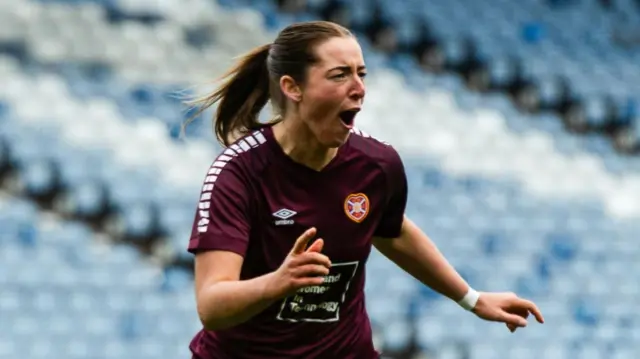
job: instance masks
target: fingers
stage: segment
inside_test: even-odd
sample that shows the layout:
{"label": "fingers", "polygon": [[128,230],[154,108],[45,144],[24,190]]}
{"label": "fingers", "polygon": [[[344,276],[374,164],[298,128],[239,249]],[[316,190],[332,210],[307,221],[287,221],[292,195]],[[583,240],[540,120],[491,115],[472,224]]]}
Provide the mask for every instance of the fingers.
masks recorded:
{"label": "fingers", "polygon": [[[520,298],[516,298],[513,303],[507,311],[508,316],[514,315],[523,319],[526,327],[526,319],[529,317],[530,313],[533,314],[536,319],[539,323],[545,323],[541,313],[539,309],[533,302]],[[516,331],[519,326],[513,322],[517,319],[511,317],[514,321],[510,321],[505,320],[507,327],[512,333]]]}
{"label": "fingers", "polygon": [[304,252],[306,248],[308,243],[316,234],[316,229],[313,227],[304,232],[295,242],[291,252],[293,254],[300,254]]}
{"label": "fingers", "polygon": [[296,268],[294,275],[299,278],[306,277],[316,277],[321,276],[321,277],[325,276],[329,274],[329,269],[325,266],[314,264],[307,264]]}
{"label": "fingers", "polygon": [[513,293],[486,293],[483,301],[478,303],[476,314],[478,314],[483,319],[505,323],[506,327],[512,332],[515,332],[518,328],[527,326],[527,319],[532,313],[539,323],[544,323],[544,319],[538,307],[532,302],[518,297]]}
{"label": "fingers", "polygon": [[293,276],[293,282],[294,288],[301,288],[311,286],[318,286],[324,284],[324,277],[329,274],[329,268],[325,266],[317,264],[306,264],[296,268],[292,274]]}
{"label": "fingers", "polygon": [[528,317],[529,313],[533,314],[536,319],[539,323],[544,323],[544,319],[541,312],[537,306],[532,302],[528,300],[517,298],[512,307],[518,311],[523,313],[520,314],[525,315],[526,312],[525,318]]}
{"label": "fingers", "polygon": [[308,287],[315,286],[319,286],[323,284],[324,282],[324,277],[305,277],[303,278],[297,279],[295,283],[297,289],[298,288]]}
{"label": "fingers", "polygon": [[[525,310],[523,311],[519,311],[515,313],[513,313],[525,319],[527,319],[529,315],[529,312]],[[512,333],[516,331],[518,327],[512,324],[506,324],[508,328]]]}
{"label": "fingers", "polygon": [[518,315],[505,312],[503,312],[502,319],[503,322],[506,323],[510,330],[514,331],[519,327],[526,327],[527,323],[526,319]]}
{"label": "fingers", "polygon": [[294,259],[294,264],[297,265],[312,264],[316,264],[321,265],[327,268],[331,268],[331,262],[329,258],[325,255],[321,253],[315,252],[309,252],[309,251],[300,255]]}
{"label": "fingers", "polygon": [[323,239],[317,239],[317,240],[313,242],[306,252],[316,252],[320,253],[322,251],[324,244],[324,243]]}
{"label": "fingers", "polygon": [[532,302],[527,300],[524,300],[527,310],[533,314],[536,319],[539,323],[544,323],[544,319],[542,314],[538,307]]}

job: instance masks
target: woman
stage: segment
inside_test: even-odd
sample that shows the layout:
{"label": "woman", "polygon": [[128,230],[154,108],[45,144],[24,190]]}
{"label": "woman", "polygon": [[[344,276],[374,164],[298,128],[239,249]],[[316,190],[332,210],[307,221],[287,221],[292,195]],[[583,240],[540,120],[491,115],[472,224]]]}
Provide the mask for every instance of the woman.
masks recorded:
{"label": "woman", "polygon": [[[364,266],[373,245],[383,254],[417,279],[484,319],[506,323],[511,331],[526,325],[528,313],[533,313],[540,323],[544,320],[535,305],[510,293],[479,293],[472,289],[447,262],[427,236],[404,215],[407,198],[407,183],[401,159],[393,148],[358,131],[352,126],[364,100],[366,68],[358,42],[347,29],[331,22],[307,22],[292,25],[282,30],[273,44],[262,46],[247,54],[227,76],[227,80],[216,92],[200,101],[201,109],[219,103],[214,121],[218,139],[227,147],[212,165],[206,177],[188,251],[195,253],[195,281],[198,312],[204,328],[190,343],[194,358],[310,358],[371,359],[380,357],[372,345],[372,335],[364,298]],[[278,115],[277,121],[261,125],[256,118],[269,99]]]}

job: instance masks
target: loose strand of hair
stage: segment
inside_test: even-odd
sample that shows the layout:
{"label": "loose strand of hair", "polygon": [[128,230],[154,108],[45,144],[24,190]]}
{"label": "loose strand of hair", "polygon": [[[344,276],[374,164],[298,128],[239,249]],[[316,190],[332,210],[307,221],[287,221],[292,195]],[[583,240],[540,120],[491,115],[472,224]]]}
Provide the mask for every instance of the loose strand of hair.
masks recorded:
{"label": "loose strand of hair", "polygon": [[[197,111],[182,125],[182,135],[187,125],[191,123],[206,110],[218,103],[218,107],[213,122],[214,131],[217,139],[224,147],[228,146],[231,142],[228,137],[238,130],[250,130],[253,126],[254,119],[269,99],[269,79],[266,67],[266,57],[270,45],[263,45],[237,58],[235,65],[222,75],[216,82],[221,82],[214,92],[185,102]],[[260,75],[258,82],[251,87],[246,87],[255,75]],[[237,98],[239,92],[243,92],[243,98]]]}
{"label": "loose strand of hair", "polygon": [[[216,86],[215,92],[193,97],[184,96],[183,103],[187,108],[185,113],[195,109],[195,112],[184,121],[181,127],[180,134],[181,139],[186,138],[186,127],[207,110],[216,104],[220,99],[221,92],[226,88],[233,79],[233,77],[239,69],[241,63],[237,62],[234,66],[229,69],[224,73],[212,81],[205,85],[212,85]],[[215,124],[212,125],[214,132],[215,130]],[[236,58],[241,59],[242,55]]]}

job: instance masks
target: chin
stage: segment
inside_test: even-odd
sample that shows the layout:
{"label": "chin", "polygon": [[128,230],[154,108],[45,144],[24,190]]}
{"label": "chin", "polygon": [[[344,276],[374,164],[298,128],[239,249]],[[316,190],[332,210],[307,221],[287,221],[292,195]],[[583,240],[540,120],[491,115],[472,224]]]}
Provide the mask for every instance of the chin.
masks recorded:
{"label": "chin", "polygon": [[323,141],[323,145],[327,147],[328,148],[336,148],[342,146],[348,139],[350,134],[348,132],[346,135],[342,136],[339,135],[325,141]]}
{"label": "chin", "polygon": [[334,141],[327,144],[326,145],[327,148],[338,148],[343,145],[346,141]]}
{"label": "chin", "polygon": [[341,146],[349,139],[350,131],[344,128],[337,129],[325,129],[317,131],[315,136],[318,144],[326,148],[336,148]]}

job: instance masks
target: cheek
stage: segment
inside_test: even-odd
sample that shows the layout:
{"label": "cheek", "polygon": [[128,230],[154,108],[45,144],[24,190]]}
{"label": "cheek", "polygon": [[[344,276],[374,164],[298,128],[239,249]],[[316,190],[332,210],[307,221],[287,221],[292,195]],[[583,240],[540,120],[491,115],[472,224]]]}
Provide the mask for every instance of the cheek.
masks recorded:
{"label": "cheek", "polygon": [[339,107],[342,102],[342,98],[338,94],[335,88],[334,88],[323,91],[315,91],[307,97],[306,101],[306,117],[313,122],[324,122],[334,118]]}

